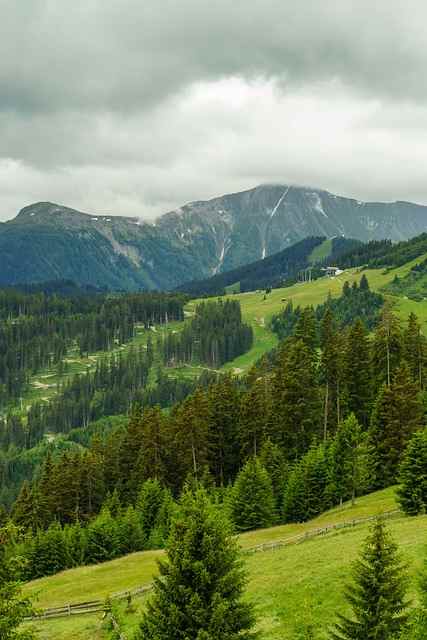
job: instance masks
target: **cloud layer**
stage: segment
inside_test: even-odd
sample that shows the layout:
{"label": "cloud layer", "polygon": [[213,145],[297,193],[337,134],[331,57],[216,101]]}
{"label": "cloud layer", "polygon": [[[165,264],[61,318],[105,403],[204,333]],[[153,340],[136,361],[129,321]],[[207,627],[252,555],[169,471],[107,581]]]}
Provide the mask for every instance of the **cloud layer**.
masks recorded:
{"label": "cloud layer", "polygon": [[88,211],[152,217],[189,200],[203,198],[272,181],[309,184],[365,199],[409,199],[427,203],[425,168],[427,128],[427,47],[425,35],[427,8],[422,0],[341,0],[253,0],[217,1],[193,0],[80,0],[70,3],[60,0],[33,0],[29,3],[0,0],[2,31],[0,42],[0,219],[9,219],[24,205],[37,200],[53,200]]}

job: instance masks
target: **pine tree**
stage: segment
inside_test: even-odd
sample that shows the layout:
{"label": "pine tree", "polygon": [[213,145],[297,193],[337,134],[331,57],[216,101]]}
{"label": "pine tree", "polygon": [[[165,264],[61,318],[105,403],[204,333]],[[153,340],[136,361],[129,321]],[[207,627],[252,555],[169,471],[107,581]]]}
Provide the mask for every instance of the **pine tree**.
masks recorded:
{"label": "pine tree", "polygon": [[272,397],[272,409],[270,419],[269,432],[273,441],[281,446],[287,458],[292,460],[301,456],[307,451],[313,439],[320,434],[321,414],[321,409],[315,361],[313,354],[301,340],[290,339],[283,344],[273,382]]}
{"label": "pine tree", "polygon": [[361,425],[366,429],[369,425],[369,419],[371,411],[372,397],[372,384],[371,359],[368,333],[361,320],[357,320],[350,328],[348,334],[344,357],[345,359],[345,382],[346,386],[348,411],[353,412]]}
{"label": "pine tree", "polygon": [[34,502],[34,496],[29,481],[25,480],[22,485],[20,492],[13,506],[12,515],[12,519],[14,523],[21,526],[25,529],[31,529],[36,526],[35,517],[36,508]]}
{"label": "pine tree", "polygon": [[232,519],[239,530],[248,530],[263,527],[271,526],[274,520],[275,505],[272,485],[270,477],[265,469],[257,458],[251,458],[245,465],[241,472],[237,476],[233,489],[231,504]]}
{"label": "pine tree", "polygon": [[415,314],[411,312],[408,318],[408,324],[403,336],[403,354],[408,365],[413,379],[417,384],[420,390],[424,388],[424,374],[427,356],[426,349],[426,340],[421,331],[420,325]]}
{"label": "pine tree", "polygon": [[386,304],[383,310],[380,321],[375,331],[373,343],[372,354],[373,372],[377,387],[384,383],[388,386],[390,386],[394,373],[398,367],[402,356],[403,344],[401,326],[396,316],[392,313],[390,305]]}
{"label": "pine tree", "polygon": [[261,378],[255,381],[247,393],[243,394],[240,410],[239,423],[239,439],[241,446],[241,457],[244,461],[249,457],[258,455],[266,437],[268,425],[268,409],[265,378]]}
{"label": "pine tree", "polygon": [[383,521],[379,518],[375,522],[362,550],[360,557],[353,566],[353,583],[346,588],[345,597],[352,610],[352,617],[347,617],[342,614],[338,614],[338,622],[331,634],[332,640],[390,640],[399,636],[406,626],[408,619],[406,595],[406,577],[404,568],[397,553],[397,547],[387,530]]}
{"label": "pine tree", "polygon": [[260,461],[268,473],[271,480],[275,502],[276,512],[275,520],[279,519],[282,509],[283,494],[289,470],[283,454],[280,448],[269,439],[264,444],[261,450],[260,457]]}
{"label": "pine tree", "polygon": [[175,640],[179,638],[190,640],[248,640],[253,637],[251,629],[255,621],[250,605],[242,601],[245,579],[236,544],[231,535],[230,529],[221,512],[210,503],[206,493],[203,489],[198,489],[193,495],[188,489],[181,498],[180,513],[173,525],[167,553],[169,559],[160,562],[160,578],[155,579],[154,593],[141,622],[137,640]]}
{"label": "pine tree", "polygon": [[353,412],[340,425],[330,448],[330,482],[329,491],[334,502],[341,502],[351,497],[354,504],[356,495],[368,488],[371,479],[372,461],[372,453],[367,441],[367,434],[362,432],[361,428]]}
{"label": "pine tree", "polygon": [[419,585],[420,602],[416,610],[409,634],[404,636],[404,640],[427,640],[427,556],[424,560],[423,570],[420,576]]}
{"label": "pine tree", "polygon": [[405,452],[400,468],[399,478],[400,486],[398,490],[398,497],[400,505],[404,512],[409,515],[416,515],[427,512],[427,427],[422,430],[415,433],[412,437]]}
{"label": "pine tree", "polygon": [[313,356],[314,358],[316,355],[316,348],[318,343],[317,334],[316,318],[313,307],[310,306],[303,309],[294,331],[294,336],[297,340],[301,340]]}
{"label": "pine tree", "polygon": [[313,445],[297,464],[291,472],[284,492],[283,505],[283,517],[285,522],[304,522],[314,517],[329,507],[329,498],[327,490],[329,476],[328,463],[324,444],[320,445]]}
{"label": "pine tree", "polygon": [[165,491],[157,479],[148,479],[142,486],[137,499],[136,508],[140,518],[143,533],[146,541],[148,541],[152,530],[157,520],[161,508],[163,504]]}
{"label": "pine tree", "polygon": [[376,401],[372,415],[370,431],[370,440],[375,450],[374,454],[376,470],[376,484],[378,488],[386,487],[396,481],[399,465],[406,446],[413,433],[422,427],[423,421],[423,407],[419,398],[417,385],[411,379],[407,365],[404,363],[397,371],[391,386],[383,386]]}
{"label": "pine tree", "polygon": [[330,307],[327,307],[321,323],[320,339],[321,353],[320,369],[324,390],[323,413],[323,439],[326,440],[330,431],[334,432],[339,421],[340,405],[340,398],[342,391],[342,383],[343,371],[340,340],[337,334],[337,330],[335,320]]}
{"label": "pine tree", "polygon": [[0,545],[0,636],[1,640],[31,640],[35,637],[33,632],[28,629],[22,629],[22,624],[25,618],[33,614],[33,609],[30,600],[22,595],[20,584],[17,579],[17,574],[19,570],[19,565],[17,559],[6,560],[4,545]]}

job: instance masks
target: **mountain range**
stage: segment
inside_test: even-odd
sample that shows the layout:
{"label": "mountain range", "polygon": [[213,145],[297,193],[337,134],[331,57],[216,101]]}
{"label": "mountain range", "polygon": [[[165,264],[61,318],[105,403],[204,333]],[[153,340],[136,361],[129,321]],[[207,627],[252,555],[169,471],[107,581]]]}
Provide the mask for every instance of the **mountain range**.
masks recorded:
{"label": "mountain range", "polygon": [[128,290],[145,289],[173,289],[185,282],[205,278],[234,269],[276,253],[307,237],[347,237],[364,241],[387,238],[397,242],[427,231],[427,207],[407,202],[364,202],[339,196],[323,190],[277,184],[259,186],[251,190],[222,196],[206,201],[196,201],[161,216],[153,222],[127,217],[86,214],[58,204],[42,202],[25,207],[13,220],[0,224],[0,285],[68,279],[80,284]]}

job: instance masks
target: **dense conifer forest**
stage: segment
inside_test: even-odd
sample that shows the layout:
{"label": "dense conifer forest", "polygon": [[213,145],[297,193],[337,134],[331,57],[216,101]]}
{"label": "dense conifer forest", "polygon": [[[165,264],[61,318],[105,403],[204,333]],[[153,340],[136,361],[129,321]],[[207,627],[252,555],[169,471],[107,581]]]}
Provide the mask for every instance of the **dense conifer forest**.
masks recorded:
{"label": "dense conifer forest", "polygon": [[[317,306],[314,312],[316,323],[316,329],[317,341],[320,341],[321,326],[326,313],[332,313],[336,321],[340,327],[346,327],[358,318],[363,322],[366,328],[371,329],[378,323],[380,316],[380,311],[384,303],[383,295],[371,291],[366,276],[362,275],[359,285],[355,281],[351,287],[348,282],[344,283],[342,295],[337,298],[329,297],[325,303]],[[293,301],[289,301],[283,310],[272,318],[271,325],[272,330],[282,339],[292,335],[303,311],[299,306],[294,308]]]}
{"label": "dense conifer forest", "polygon": [[82,295],[67,297],[43,293],[27,294],[18,290],[9,289],[0,291],[0,410],[20,396],[28,386],[29,377],[44,367],[61,363],[71,346],[77,346],[81,354],[99,351],[110,351],[115,345],[129,342],[134,335],[136,323],[142,324],[147,328],[153,324],[162,324],[174,320],[182,320],[185,298],[178,294],[135,294],[120,296],[98,295],[92,296]]}
{"label": "dense conifer forest", "polygon": [[[414,314],[402,325],[388,305],[383,307],[371,337],[363,320],[343,321],[339,299],[334,307],[327,303],[318,319],[313,308],[301,310],[291,336],[284,339],[272,357],[262,359],[243,380],[226,374],[191,393],[165,413],[160,406],[135,405],[129,419],[121,419],[109,429],[93,431],[90,440],[83,438],[84,423],[61,453],[45,454],[36,476],[23,483],[18,497],[8,512],[3,510],[7,552],[11,557],[18,553],[27,559],[23,575],[27,578],[50,574],[66,567],[106,560],[136,550],[159,547],[164,545],[180,494],[188,482],[204,486],[234,522],[234,526],[241,531],[280,523],[304,521],[343,501],[402,480],[401,505],[409,513],[423,512],[427,505],[427,495],[416,487],[416,469],[426,464],[424,399],[427,368],[427,344]],[[344,291],[344,296],[363,296],[370,290],[364,279],[357,288]]]}
{"label": "dense conifer forest", "polygon": [[311,257],[314,250],[327,240],[324,236],[306,238],[277,253],[239,268],[221,273],[201,281],[195,281],[182,285],[177,289],[195,297],[221,295],[225,293],[227,287],[237,284],[240,292],[285,286],[297,281],[300,271],[311,268],[311,278],[320,277],[323,273],[320,268],[327,264],[334,264],[340,256],[356,249],[362,245],[361,241],[340,237],[331,238],[328,250],[328,255],[314,264]]}
{"label": "dense conifer forest", "polygon": [[221,299],[216,302],[208,302],[197,305],[193,319],[181,332],[169,333],[159,346],[162,354],[163,361],[166,366],[171,366],[184,363],[203,363],[212,367],[216,368],[244,353],[252,347],[253,337],[252,327],[242,322],[240,305],[237,301],[227,300],[224,303]]}
{"label": "dense conifer forest", "polygon": [[360,266],[368,266],[373,268],[380,267],[395,267],[400,266],[421,255],[427,252],[427,234],[424,233],[411,239],[395,243],[390,240],[374,240],[365,244],[361,244],[347,252],[343,253],[338,259],[338,263],[341,267],[346,268]]}

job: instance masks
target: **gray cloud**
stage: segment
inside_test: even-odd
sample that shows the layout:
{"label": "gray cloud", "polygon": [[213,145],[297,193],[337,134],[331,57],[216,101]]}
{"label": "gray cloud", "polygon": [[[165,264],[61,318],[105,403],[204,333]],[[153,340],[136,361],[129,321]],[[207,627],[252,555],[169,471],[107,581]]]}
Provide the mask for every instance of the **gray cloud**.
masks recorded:
{"label": "gray cloud", "polygon": [[424,80],[427,57],[425,34],[427,7],[421,0],[299,0],[216,0],[213,4],[204,0],[81,0],[71,3],[60,0],[33,0],[29,3],[0,0],[2,35],[0,39],[0,219],[11,218],[22,205],[41,199],[57,200],[83,209],[151,217],[186,201],[274,180],[310,183],[361,198],[406,198],[427,202],[427,186],[423,169],[427,130],[427,85]]}

